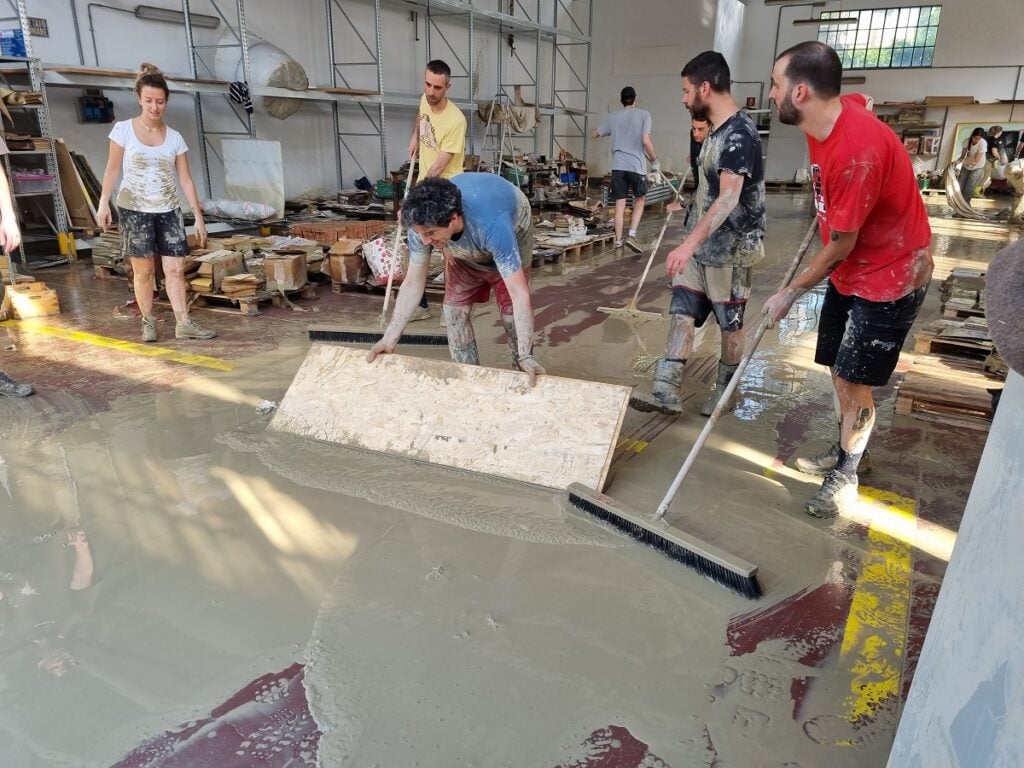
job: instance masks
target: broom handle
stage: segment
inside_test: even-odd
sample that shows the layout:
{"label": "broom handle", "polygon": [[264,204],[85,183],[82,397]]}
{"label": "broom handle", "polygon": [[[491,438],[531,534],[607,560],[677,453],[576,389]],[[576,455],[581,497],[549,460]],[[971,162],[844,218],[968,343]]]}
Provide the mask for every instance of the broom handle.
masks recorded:
{"label": "broom handle", "polygon": [[672,216],[672,211],[668,211],[659,234],[652,248],[644,270],[640,279],[633,297],[627,306],[635,308],[637,302],[643,286],[645,282],[661,244],[670,220]]}
{"label": "broom handle", "polygon": [[[767,328],[767,319],[761,321],[754,336],[753,342],[740,361],[729,383],[721,395],[715,408],[695,442],[653,517],[654,522],[663,518],[715,425],[737,387],[742,374],[757,348]],[[816,217],[812,222],[780,286],[780,290],[789,285],[814,238],[818,228]]]}
{"label": "broom handle", "polygon": [[[399,258],[399,246],[401,237],[402,225],[400,215],[396,225],[396,231],[393,246],[392,256],[380,322],[382,328],[385,324],[385,319],[390,302],[392,286],[397,263]],[[403,203],[408,193],[412,176],[414,167],[414,163],[410,159],[409,168],[403,193]]]}

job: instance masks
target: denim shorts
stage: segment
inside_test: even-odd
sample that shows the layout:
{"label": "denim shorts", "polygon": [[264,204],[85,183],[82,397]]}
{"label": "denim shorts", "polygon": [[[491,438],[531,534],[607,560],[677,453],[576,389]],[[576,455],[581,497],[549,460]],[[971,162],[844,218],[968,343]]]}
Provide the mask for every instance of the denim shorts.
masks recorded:
{"label": "denim shorts", "polygon": [[927,284],[892,302],[876,302],[853,296],[846,296],[837,291],[830,280],[820,314],[815,362],[831,368],[838,377],[850,383],[872,386],[883,386],[887,384],[897,364],[902,346],[925,298]]}
{"label": "denim shorts", "polygon": [[128,257],[147,258],[158,256],[168,256],[183,257],[188,255],[189,251],[181,209],[156,213],[144,212],[118,207],[119,221],[124,255]]}

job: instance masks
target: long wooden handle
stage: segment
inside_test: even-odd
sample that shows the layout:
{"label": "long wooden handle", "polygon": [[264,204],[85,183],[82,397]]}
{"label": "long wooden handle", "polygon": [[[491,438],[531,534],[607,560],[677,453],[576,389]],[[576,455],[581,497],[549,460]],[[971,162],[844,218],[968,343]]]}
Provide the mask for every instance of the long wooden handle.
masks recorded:
{"label": "long wooden handle", "polygon": [[651,252],[633,297],[628,306],[634,309],[639,298],[640,293],[651,268],[656,255],[660,247],[672,215],[672,211],[668,211],[659,234],[651,250]]}
{"label": "long wooden handle", "polygon": [[[725,410],[730,399],[738,386],[741,376],[757,348],[767,328],[767,319],[761,321],[755,333],[753,341],[739,363],[729,383],[721,395],[715,408],[695,442],[653,517],[654,521],[662,520],[669,507],[707,440],[718,419]],[[780,286],[780,290],[790,284],[802,260],[809,248],[818,230],[817,218],[812,222]]]}
{"label": "long wooden handle", "polygon": [[[402,228],[401,217],[396,223],[396,229],[395,238],[393,243],[392,256],[386,288],[386,292],[380,320],[380,326],[384,328],[387,311],[390,303],[391,293],[396,267],[399,259],[399,246],[401,239]],[[410,159],[409,168],[402,197],[403,202],[408,194],[411,182],[414,167],[414,163]]]}

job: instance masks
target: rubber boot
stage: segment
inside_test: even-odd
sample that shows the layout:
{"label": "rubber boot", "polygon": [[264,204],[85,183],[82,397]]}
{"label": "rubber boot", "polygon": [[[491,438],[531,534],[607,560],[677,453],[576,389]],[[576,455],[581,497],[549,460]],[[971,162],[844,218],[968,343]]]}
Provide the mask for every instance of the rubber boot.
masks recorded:
{"label": "rubber boot", "polygon": [[643,411],[656,411],[670,415],[677,415],[682,413],[683,409],[680,391],[683,376],[684,360],[661,359],[656,363],[650,398],[638,396],[631,399],[631,404],[635,409]]}
{"label": "rubber boot", "polygon": [[[711,389],[708,396],[700,410],[701,415],[706,416],[710,416],[713,412],[722,394],[730,382],[738,366],[736,365],[726,365],[720,361],[718,365],[718,374],[716,382]],[[734,391],[725,410],[729,411],[737,405],[739,400],[738,393]]]}

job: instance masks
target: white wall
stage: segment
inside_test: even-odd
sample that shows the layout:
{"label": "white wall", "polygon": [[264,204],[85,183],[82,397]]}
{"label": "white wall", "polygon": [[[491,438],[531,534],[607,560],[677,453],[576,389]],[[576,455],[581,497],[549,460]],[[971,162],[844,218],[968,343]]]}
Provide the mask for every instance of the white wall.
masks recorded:
{"label": "white wall", "polygon": [[1024,664],[1020,651],[1020,638],[1024,628],[1024,561],[1019,554],[1024,535],[1024,517],[1021,513],[1024,488],[1024,436],[1019,428],[1024,419],[1024,376],[1010,372],[967,505],[888,763],[891,768],[1016,768],[1024,764]]}
{"label": "white wall", "polygon": [[[982,5],[965,0],[943,3],[933,67],[928,69],[852,70],[847,74],[866,76],[865,85],[847,86],[844,90],[870,93],[878,103],[885,101],[912,101],[928,96],[970,95],[981,101],[1013,98],[1020,65],[1024,64],[1020,34],[1021,0],[989,0]],[[792,26],[793,19],[809,17],[810,7],[779,7],[752,2],[746,7],[741,68],[735,79],[765,81],[765,96],[775,55],[796,43],[817,38],[817,26]],[[797,129],[774,124],[768,152],[768,175],[774,179],[792,179],[794,172],[806,161],[806,150],[800,144],[802,136]],[[998,122],[1010,122],[1012,108],[1009,104],[996,107],[974,107],[950,110],[939,157],[943,163],[950,153],[949,140],[956,122],[977,122],[986,126]],[[934,4],[925,0],[846,0],[842,3],[830,2],[822,10],[850,10],[908,5]],[[929,110],[928,120],[943,121],[944,109]],[[1013,115],[1016,121],[1024,121],[1024,106],[1018,106]],[[1023,78],[1015,98],[1024,97]]]}
{"label": "white wall", "polygon": [[[680,72],[686,62],[696,54],[714,47],[719,0],[644,0],[632,3],[619,0],[594,0],[595,28],[592,37],[592,54],[590,110],[595,113],[590,124],[595,127],[603,114],[622,108],[618,100],[621,87],[632,85],[637,90],[639,106],[652,113],[652,138],[664,169],[679,172],[684,171],[689,149],[689,115],[681,103],[682,94]],[[606,139],[588,142],[587,160],[592,176],[604,173],[610,168],[610,144]],[[737,0],[722,0],[723,5]]]}
{"label": "white wall", "polygon": [[[132,15],[94,6],[92,13],[97,46],[92,46],[87,0],[27,0],[29,14],[47,19],[50,38],[32,38],[36,55],[46,63],[81,65],[70,12],[73,2],[78,14],[85,66],[105,69],[136,69],[141,61],[151,61],[169,74],[188,75],[189,67],[183,26],[135,19]],[[259,138],[281,141],[284,160],[286,196],[293,197],[308,192],[331,192],[337,188],[333,126],[329,103],[306,101],[298,112],[283,121],[256,114],[256,128]],[[246,0],[247,30],[277,45],[305,67],[311,85],[329,85],[330,77],[324,3],[320,0]],[[422,68],[428,57],[423,13],[413,19],[409,10],[386,5],[381,14],[385,91],[416,94],[422,90]],[[72,149],[85,155],[99,177],[106,161],[108,125],[81,125],[77,119],[78,89],[49,88],[55,134],[65,137]],[[507,45],[492,30],[478,28],[475,38],[477,51],[474,66],[478,98],[488,97],[496,90],[498,49],[507,54]],[[182,133],[191,148],[191,169],[198,181],[201,175],[193,100],[185,94],[172,94],[166,121]],[[387,107],[385,119],[389,168],[396,168],[403,162],[414,116],[413,108]],[[206,130],[243,130],[225,102],[218,97],[203,96]],[[341,15],[336,12],[336,59],[368,61],[368,55]],[[377,138],[351,138],[353,151],[372,181],[382,175]],[[437,22],[467,66],[468,32],[464,17]],[[360,30],[372,30],[372,4],[363,0],[345,0],[344,8]],[[108,89],[103,93],[114,102],[117,120],[136,115],[138,107],[131,92]],[[370,127],[358,108],[350,105],[342,107],[343,128],[366,132]],[[435,31],[431,56],[449,61],[456,76],[466,72]],[[504,82],[528,82],[522,67],[506,54]],[[516,40],[517,54],[532,68],[537,48],[522,35]],[[375,68],[364,66],[362,76],[350,81],[352,87],[376,89]],[[351,156],[342,155],[346,186],[362,174]],[[197,44],[217,43],[222,30],[196,30]],[[214,194],[221,192],[222,170],[216,158],[210,155]],[[468,77],[456,77],[451,93],[462,98],[469,94]],[[105,0],[104,4],[132,11],[137,4],[135,0]],[[192,0],[194,13],[216,14],[206,0]],[[217,4],[234,23],[234,1],[222,0]],[[176,0],[148,0],[148,4],[181,10]],[[479,144],[480,124],[470,118]],[[213,50],[205,59],[213,65]],[[365,31],[371,48],[373,34]]]}

